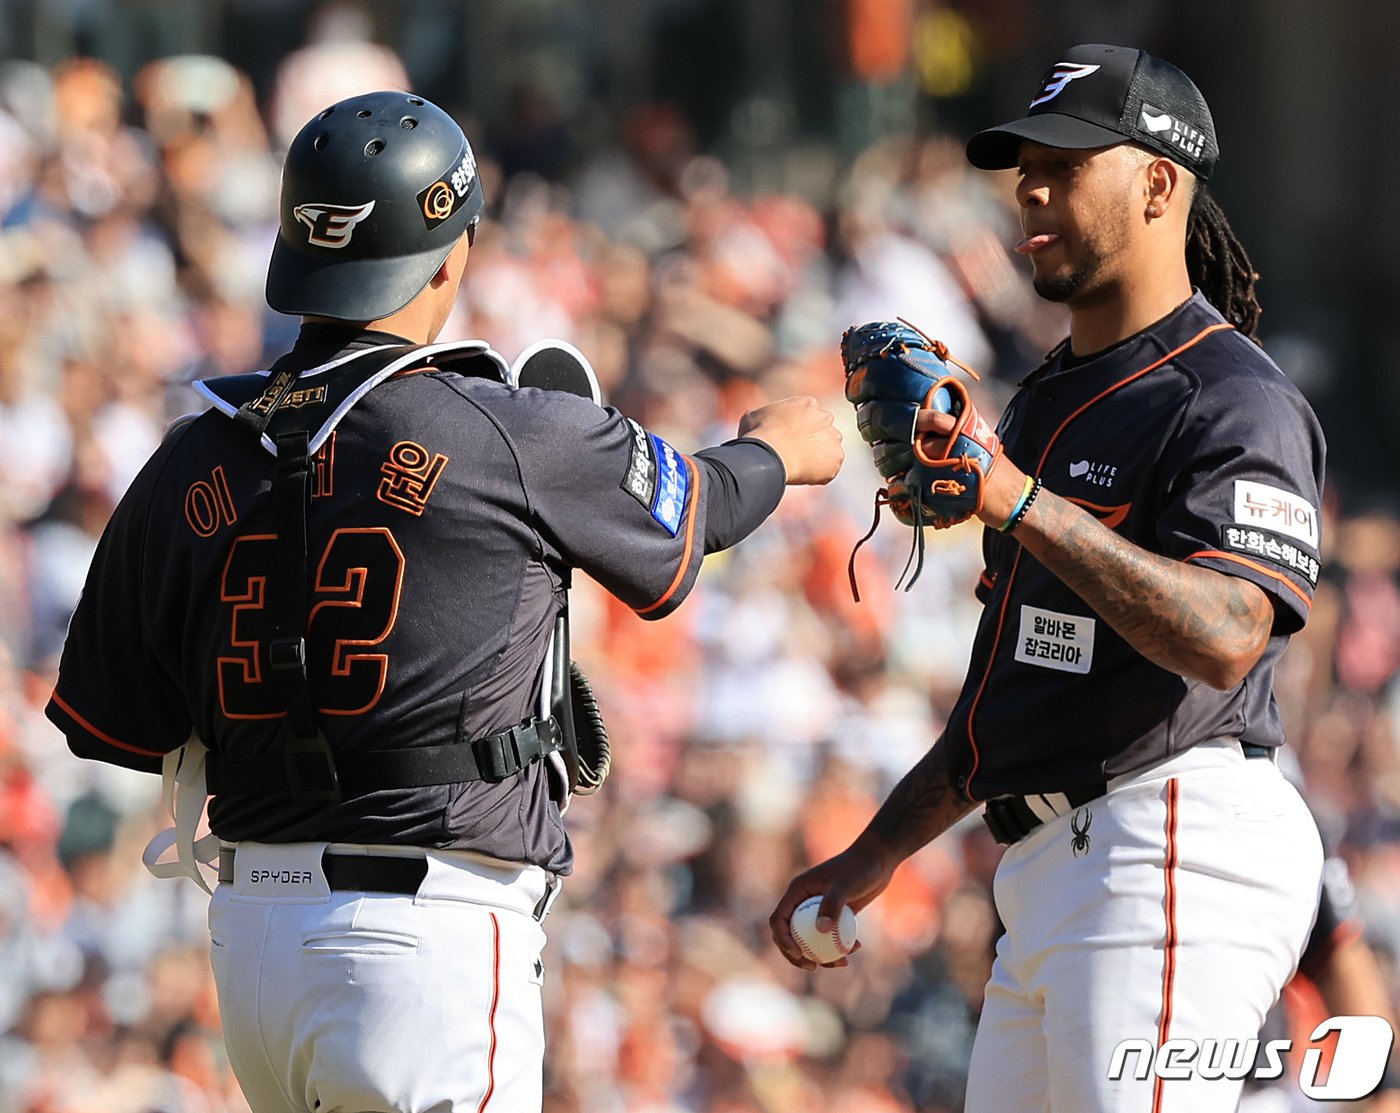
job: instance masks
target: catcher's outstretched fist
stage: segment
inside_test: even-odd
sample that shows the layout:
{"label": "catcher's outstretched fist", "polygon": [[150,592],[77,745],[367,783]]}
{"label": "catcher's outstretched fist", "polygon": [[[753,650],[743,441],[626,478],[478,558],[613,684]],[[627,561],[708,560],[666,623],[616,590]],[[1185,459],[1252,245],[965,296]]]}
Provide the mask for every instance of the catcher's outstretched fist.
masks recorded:
{"label": "catcher's outstretched fist", "polygon": [[973,403],[965,385],[950,373],[950,363],[960,367],[945,345],[900,322],[875,322],[848,328],[841,341],[847,399],[856,407],[858,427],[863,439],[872,447],[876,467],[886,482],[885,497],[894,514],[907,525],[946,528],[976,517],[999,529],[1011,520],[1025,491],[1025,475],[1003,458],[1001,441]]}
{"label": "catcher's outstretched fist", "polygon": [[838,472],[844,460],[841,434],[835,427],[833,415],[810,396],[796,396],[771,403],[746,413],[739,423],[739,436],[762,440],[775,451],[784,464],[787,485],[817,485],[829,483]]}

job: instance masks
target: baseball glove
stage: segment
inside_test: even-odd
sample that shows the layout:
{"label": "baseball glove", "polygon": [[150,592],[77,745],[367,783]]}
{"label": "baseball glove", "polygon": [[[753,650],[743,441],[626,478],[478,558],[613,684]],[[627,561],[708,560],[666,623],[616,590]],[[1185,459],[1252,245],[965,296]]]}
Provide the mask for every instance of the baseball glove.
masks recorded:
{"label": "baseball glove", "polygon": [[[1002,454],[1001,441],[974,406],[963,383],[949,374],[949,363],[977,376],[952,357],[946,346],[903,322],[876,322],[848,328],[841,341],[846,397],[856,408],[859,433],[872,448],[875,465],[887,484],[876,496],[876,516],[871,535],[878,524],[880,506],[888,505],[900,521],[917,529],[912,561],[917,553],[920,562],[905,588],[912,585],[922,564],[922,525],[947,528],[973,518],[982,508],[983,484]],[[950,414],[956,419],[950,432],[940,435],[916,430],[919,411],[927,409]],[[853,554],[852,584],[855,591]]]}

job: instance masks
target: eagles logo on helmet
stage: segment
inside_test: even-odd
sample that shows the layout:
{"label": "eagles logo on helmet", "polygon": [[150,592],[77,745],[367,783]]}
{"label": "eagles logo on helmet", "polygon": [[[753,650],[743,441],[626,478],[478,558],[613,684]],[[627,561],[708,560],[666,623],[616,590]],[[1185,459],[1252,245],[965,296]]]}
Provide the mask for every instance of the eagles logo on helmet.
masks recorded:
{"label": "eagles logo on helmet", "polygon": [[371,201],[366,204],[357,206],[349,206],[322,204],[299,204],[293,211],[294,217],[308,228],[308,242],[320,246],[335,249],[343,248],[350,242],[355,226],[373,211],[375,203]]}

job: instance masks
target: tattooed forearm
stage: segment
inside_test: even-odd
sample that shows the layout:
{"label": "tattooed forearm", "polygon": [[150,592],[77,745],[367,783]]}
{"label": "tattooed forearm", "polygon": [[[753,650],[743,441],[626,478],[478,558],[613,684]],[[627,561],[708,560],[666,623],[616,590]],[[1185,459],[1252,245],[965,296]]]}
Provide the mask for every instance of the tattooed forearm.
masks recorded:
{"label": "tattooed forearm", "polygon": [[941,738],[897,785],[868,826],[867,833],[878,837],[886,848],[902,859],[912,854],[951,826],[974,807],[953,788],[944,744]]}
{"label": "tattooed forearm", "polygon": [[1274,612],[1263,590],[1249,581],[1147,552],[1118,536],[1082,509],[1044,491],[1015,535],[1024,547],[1087,602],[1096,613],[1146,658],[1166,669],[1222,689],[1234,687],[1256,662],[1267,644]]}

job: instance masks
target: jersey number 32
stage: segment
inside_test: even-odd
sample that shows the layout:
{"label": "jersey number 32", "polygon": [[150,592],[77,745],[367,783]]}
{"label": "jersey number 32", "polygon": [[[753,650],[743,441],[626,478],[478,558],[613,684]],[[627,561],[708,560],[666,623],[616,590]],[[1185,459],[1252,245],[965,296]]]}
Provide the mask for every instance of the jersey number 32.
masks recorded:
{"label": "jersey number 32", "polygon": [[[388,637],[396,622],[406,560],[391,531],[382,527],[339,529],[331,536],[315,565],[307,623],[308,674],[319,714],[356,716],[372,709],[383,694],[389,666],[389,654],[373,650]],[[220,600],[230,608],[227,641],[216,663],[220,710],[229,719],[277,719],[285,714],[278,686],[268,674],[266,645],[276,626],[269,606],[268,577],[276,566],[278,541],[274,534],[253,534],[238,538],[231,548],[221,577]]]}

